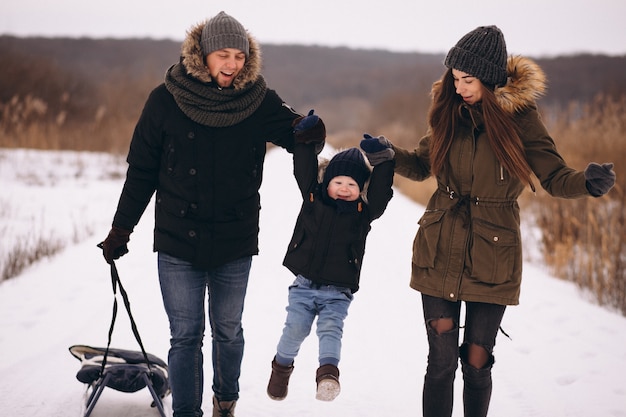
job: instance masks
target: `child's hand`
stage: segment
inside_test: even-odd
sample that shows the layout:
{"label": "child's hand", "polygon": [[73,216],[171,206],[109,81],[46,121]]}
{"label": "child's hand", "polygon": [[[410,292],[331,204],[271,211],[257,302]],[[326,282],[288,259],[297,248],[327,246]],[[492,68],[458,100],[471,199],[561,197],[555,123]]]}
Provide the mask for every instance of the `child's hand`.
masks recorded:
{"label": "child's hand", "polygon": [[383,136],[373,137],[365,132],[364,139],[361,140],[360,145],[361,149],[365,152],[368,159],[371,165],[374,166],[389,160],[393,160],[395,153],[391,143]]}

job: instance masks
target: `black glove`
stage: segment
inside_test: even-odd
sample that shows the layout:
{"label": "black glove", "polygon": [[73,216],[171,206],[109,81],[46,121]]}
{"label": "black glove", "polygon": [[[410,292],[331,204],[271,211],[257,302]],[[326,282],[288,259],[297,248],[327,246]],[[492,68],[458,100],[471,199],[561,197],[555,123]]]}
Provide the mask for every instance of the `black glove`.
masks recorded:
{"label": "black glove", "polygon": [[613,187],[617,176],[613,170],[614,163],[605,163],[601,165],[596,163],[590,163],[586,168],[584,172],[586,183],[586,188],[592,196],[597,197],[604,195]]}
{"label": "black glove", "polygon": [[292,126],[294,129],[294,137],[297,143],[311,144],[312,143],[316,144],[323,143],[326,137],[326,132],[324,122],[315,114],[313,109],[309,111],[308,116],[301,116],[297,118],[292,122]]}
{"label": "black glove", "polygon": [[375,166],[386,161],[393,160],[395,155],[395,153],[390,142],[383,136],[373,137],[366,133],[360,143],[360,147],[365,153],[371,165]]}
{"label": "black glove", "polygon": [[129,242],[130,231],[113,226],[110,231],[106,239],[98,245],[103,251],[103,255],[107,263],[111,264],[113,260],[115,260],[128,253],[127,243]]}

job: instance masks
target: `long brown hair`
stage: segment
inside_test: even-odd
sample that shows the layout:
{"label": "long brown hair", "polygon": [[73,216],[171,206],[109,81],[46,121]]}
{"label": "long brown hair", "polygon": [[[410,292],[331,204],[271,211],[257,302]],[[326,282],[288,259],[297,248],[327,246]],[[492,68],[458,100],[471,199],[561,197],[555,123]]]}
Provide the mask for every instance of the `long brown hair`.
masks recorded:
{"label": "long brown hair", "polygon": [[[513,115],[504,111],[498,104],[493,90],[482,83],[483,91],[481,105],[485,129],[490,145],[498,160],[507,171],[532,187],[531,175],[532,171],[526,159],[524,150]],[[435,85],[433,99],[428,118],[431,139],[430,143],[430,155],[431,171],[433,175],[437,175],[443,168],[448,156],[449,151],[461,118],[460,108],[462,100],[455,90],[452,69],[448,69]]]}

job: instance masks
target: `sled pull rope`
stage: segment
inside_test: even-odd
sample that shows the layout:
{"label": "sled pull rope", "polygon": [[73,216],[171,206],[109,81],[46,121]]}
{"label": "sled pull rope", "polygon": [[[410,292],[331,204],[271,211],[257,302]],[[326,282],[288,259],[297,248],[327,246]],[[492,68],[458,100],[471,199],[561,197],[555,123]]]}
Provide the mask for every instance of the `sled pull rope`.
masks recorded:
{"label": "sled pull rope", "polygon": [[117,290],[118,286],[123,299],[124,304],[130,320],[133,333],[140,347],[148,368],[151,370],[151,364],[148,358],[148,356],[145,350],[134,319],[131,312],[129,299],[127,293],[122,284],[114,261],[111,261],[110,267],[111,271],[111,278],[114,298],[111,323],[109,328],[107,345],[100,372],[100,376],[104,373],[110,346],[118,309],[117,300]]}

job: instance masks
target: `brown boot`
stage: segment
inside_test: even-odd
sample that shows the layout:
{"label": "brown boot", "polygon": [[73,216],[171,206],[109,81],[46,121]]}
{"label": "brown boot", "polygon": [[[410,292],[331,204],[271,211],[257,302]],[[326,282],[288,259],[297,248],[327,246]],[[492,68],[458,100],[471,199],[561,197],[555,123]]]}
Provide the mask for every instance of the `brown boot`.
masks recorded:
{"label": "brown boot", "polygon": [[317,370],[316,375],[317,390],[316,395],[316,399],[323,401],[332,401],[340,394],[339,371],[337,367],[330,364],[320,366]]}
{"label": "brown boot", "polygon": [[235,417],[234,413],[236,404],[236,400],[230,401],[218,401],[214,395],[213,400],[213,410],[212,417]]}
{"label": "brown boot", "polygon": [[287,396],[289,379],[292,373],[294,368],[293,364],[289,366],[284,366],[277,364],[275,357],[272,362],[272,371],[267,389],[267,393],[270,398],[278,401],[282,400]]}

